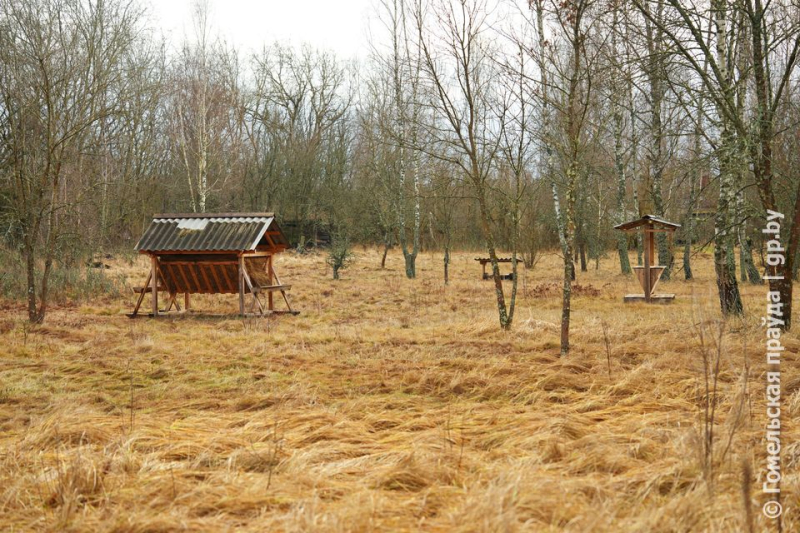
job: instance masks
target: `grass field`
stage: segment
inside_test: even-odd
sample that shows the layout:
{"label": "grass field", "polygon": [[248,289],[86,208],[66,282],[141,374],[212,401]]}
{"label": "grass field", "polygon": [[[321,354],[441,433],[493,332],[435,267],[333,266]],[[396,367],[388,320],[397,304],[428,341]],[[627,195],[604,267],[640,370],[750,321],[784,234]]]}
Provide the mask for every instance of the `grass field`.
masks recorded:
{"label": "grass field", "polygon": [[[550,254],[524,276],[513,331],[499,331],[491,283],[481,281],[473,253],[455,254],[450,287],[441,283],[441,254],[420,255],[418,280],[405,280],[400,254],[390,255],[386,270],[379,269],[379,250],[358,250],[356,263],[334,283],[321,255],[282,255],[276,265],[301,315],[264,319],[212,318],[201,313],[236,312],[238,300],[231,296],[194,298],[195,313],[158,319],[127,319],[134,301],[129,289],[120,298],[52,309],[44,327],[27,327],[21,304],[5,302],[0,315],[0,530],[103,531],[687,531],[746,531],[748,508],[756,531],[776,530],[761,514],[765,454],[764,429],[763,286],[743,286],[747,317],[723,325],[712,466],[704,466],[704,407],[703,346],[714,359],[719,317],[711,257],[698,256],[695,282],[671,281],[659,289],[678,294],[673,305],[622,304],[622,294],[637,291],[635,279],[619,275],[612,256],[579,277],[573,308],[573,353],[558,357],[561,259]],[[784,531],[799,531],[800,383],[798,335],[784,336],[782,452]],[[145,281],[146,260],[113,262],[109,273],[127,275],[129,285]],[[752,484],[743,483],[744,464],[752,465]]]}

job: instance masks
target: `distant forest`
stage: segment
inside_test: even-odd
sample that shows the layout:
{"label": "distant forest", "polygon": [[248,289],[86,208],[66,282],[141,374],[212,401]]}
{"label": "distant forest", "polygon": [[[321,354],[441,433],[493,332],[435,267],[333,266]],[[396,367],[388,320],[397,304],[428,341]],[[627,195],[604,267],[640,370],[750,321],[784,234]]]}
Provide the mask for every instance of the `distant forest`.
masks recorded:
{"label": "distant forest", "polygon": [[[602,259],[619,262],[620,272],[630,272],[629,251],[641,245],[612,226],[648,213],[682,224],[674,242],[658,239],[658,262],[668,267],[663,277],[691,278],[691,243],[713,247],[723,313],[741,313],[737,282],[761,283],[764,224],[768,210],[784,213],[782,240],[791,253],[777,271],[796,274],[795,253],[800,232],[800,69],[800,8],[796,1],[576,0],[375,0],[374,40],[367,61],[356,63],[324,50],[270,43],[254,54],[245,54],[217,38],[207,4],[196,2],[189,39],[174,49],[147,22],[145,8],[134,0],[0,0],[0,229],[4,246],[25,264],[29,299],[45,293],[50,272],[93,251],[133,247],[154,212],[271,211],[293,229],[295,243],[302,247],[320,227],[337,239],[403,250],[408,277],[415,277],[415,256],[423,249],[483,248],[493,257],[506,250],[530,265],[544,248],[562,253],[568,278]],[[791,282],[773,287],[791,300]]]}

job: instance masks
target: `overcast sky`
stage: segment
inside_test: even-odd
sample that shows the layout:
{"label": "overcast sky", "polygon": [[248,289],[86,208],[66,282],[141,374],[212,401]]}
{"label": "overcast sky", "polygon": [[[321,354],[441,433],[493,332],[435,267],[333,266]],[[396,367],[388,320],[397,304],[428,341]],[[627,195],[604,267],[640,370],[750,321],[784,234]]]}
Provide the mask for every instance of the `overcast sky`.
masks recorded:
{"label": "overcast sky", "polygon": [[[340,58],[366,58],[367,52],[369,18],[374,16],[373,0],[209,0],[212,30],[244,53],[260,49],[263,44],[278,41],[298,45],[305,42],[315,47],[334,50]],[[177,46],[185,35],[192,35],[191,0],[148,0],[153,20],[163,31],[170,45]]]}

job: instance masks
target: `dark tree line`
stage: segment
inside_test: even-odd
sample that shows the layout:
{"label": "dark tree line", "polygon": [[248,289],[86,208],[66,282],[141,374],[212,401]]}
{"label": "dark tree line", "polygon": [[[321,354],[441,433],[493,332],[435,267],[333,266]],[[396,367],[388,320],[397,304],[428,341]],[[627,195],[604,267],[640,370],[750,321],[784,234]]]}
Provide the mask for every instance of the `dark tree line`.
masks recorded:
{"label": "dark tree line", "polygon": [[[768,210],[786,213],[783,241],[793,253],[800,239],[799,88],[800,7],[791,1],[567,0],[376,0],[370,58],[359,65],[323,50],[266,43],[258,53],[245,55],[216,37],[207,4],[196,2],[191,36],[173,50],[147,25],[143,8],[133,0],[0,0],[0,222],[5,246],[24,262],[29,319],[44,320],[50,274],[77,254],[132,245],[154,211],[272,211],[295,228],[301,248],[319,227],[333,228],[336,240],[374,244],[403,251],[406,276],[414,278],[418,253],[425,248],[443,251],[443,280],[448,281],[449,253],[456,248],[484,248],[491,259],[499,323],[505,329],[513,324],[517,283],[501,283],[497,259],[503,253],[530,266],[542,249],[556,249],[563,258],[562,353],[568,353],[572,282],[608,256],[629,274],[632,250],[641,261],[641,243],[613,232],[612,225],[649,213],[682,223],[683,262],[676,262],[676,243],[658,240],[658,259],[671,278],[692,278],[692,244],[713,246],[721,311],[728,316],[743,313],[739,282],[761,283],[762,228]],[[790,303],[797,258],[789,252],[786,263],[771,269],[770,287]]]}

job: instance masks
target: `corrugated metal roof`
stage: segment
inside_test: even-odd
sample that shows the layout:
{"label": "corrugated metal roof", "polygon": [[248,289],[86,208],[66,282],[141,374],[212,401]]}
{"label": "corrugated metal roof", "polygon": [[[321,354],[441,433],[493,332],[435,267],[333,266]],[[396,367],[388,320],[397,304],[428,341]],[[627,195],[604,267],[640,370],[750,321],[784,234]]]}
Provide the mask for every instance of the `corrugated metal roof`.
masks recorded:
{"label": "corrugated metal roof", "polygon": [[139,251],[240,251],[255,250],[259,242],[267,231],[278,233],[269,236],[276,244],[281,245],[286,242],[271,213],[226,213],[224,214],[170,214],[156,215],[135,248]]}

